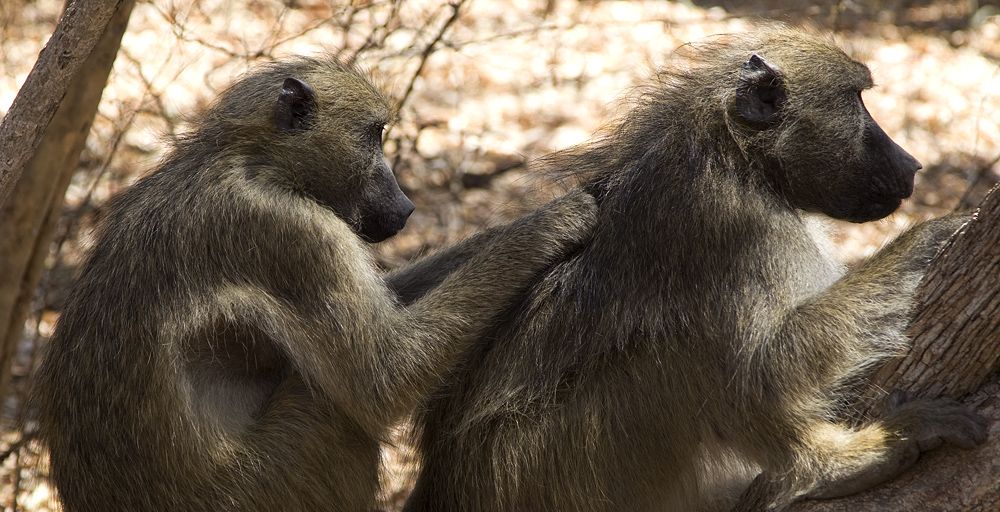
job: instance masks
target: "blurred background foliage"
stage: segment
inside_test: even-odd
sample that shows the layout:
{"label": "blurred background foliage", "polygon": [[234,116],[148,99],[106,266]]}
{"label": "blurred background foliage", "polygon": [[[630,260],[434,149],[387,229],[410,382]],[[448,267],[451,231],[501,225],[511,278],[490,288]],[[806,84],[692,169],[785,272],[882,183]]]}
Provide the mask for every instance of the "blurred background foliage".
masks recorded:
{"label": "blurred background foliage", "polygon": [[[615,116],[624,93],[638,84],[679,45],[717,33],[752,29],[753,24],[768,19],[812,26],[829,32],[871,66],[878,86],[865,94],[866,104],[887,133],[924,163],[913,198],[890,219],[861,226],[833,223],[844,259],[856,262],[911,223],[955,209],[974,207],[1000,176],[1000,1],[991,0],[878,0],[873,2],[776,0],[668,1],[551,0],[275,0],[156,0],[137,3],[90,135],[62,209],[60,221],[13,365],[14,386],[3,401],[0,454],[0,505],[6,510],[58,510],[45,479],[44,448],[23,437],[15,425],[24,412],[24,395],[36,355],[54,326],[63,296],[109,197],[152,169],[191,114],[209,102],[220,88],[256,63],[292,54],[332,54],[370,70],[400,102],[400,121],[387,132],[385,150],[403,188],[418,207],[403,233],[375,247],[380,262],[388,269],[489,225],[513,219],[559,193],[563,186],[531,170],[531,159],[583,141]],[[59,0],[4,0],[0,7],[0,112],[5,112],[57,22],[64,3]],[[396,508],[405,495],[411,461],[403,443],[387,447],[387,508]]]}

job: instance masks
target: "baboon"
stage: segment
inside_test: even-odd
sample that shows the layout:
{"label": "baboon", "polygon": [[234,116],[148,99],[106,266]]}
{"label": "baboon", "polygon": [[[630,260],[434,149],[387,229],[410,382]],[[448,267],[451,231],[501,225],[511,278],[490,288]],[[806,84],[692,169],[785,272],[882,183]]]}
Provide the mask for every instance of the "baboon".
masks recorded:
{"label": "baboon", "polygon": [[[555,265],[461,360],[419,411],[417,441],[423,465],[406,512],[511,511],[780,510],[797,499],[842,496],[886,480],[910,465],[921,451],[946,442],[969,448],[986,440],[985,422],[966,407],[949,400],[895,400],[880,417],[856,423],[851,394],[874,364],[908,344],[904,334],[915,288],[936,252],[969,218],[960,214],[923,223],[909,230],[870,259],[846,271],[836,262],[813,213],[860,223],[887,217],[911,194],[918,162],[890,139],[868,114],[860,94],[874,85],[869,70],[819,35],[781,26],[763,26],[755,32],[720,36],[678,49],[651,84],[635,92],[624,114],[594,141],[544,159],[553,170],[580,174],[600,205],[596,229],[586,248]],[[417,285],[402,290],[419,297]]]}
{"label": "baboon", "polygon": [[363,240],[377,243],[401,229],[414,207],[399,188],[382,154],[381,130],[394,117],[394,106],[365,75],[332,59],[302,57],[260,66],[230,86],[178,141],[156,171],[116,197],[108,208],[91,253],[67,301],[37,376],[34,393],[42,436],[51,449],[51,473],[66,511],[373,510],[378,483],[379,445],[389,425],[408,412],[470,342],[483,336],[489,322],[551,264],[589,239],[597,208],[592,197],[578,190],[493,233],[492,238],[430,292],[404,307],[386,284]]}

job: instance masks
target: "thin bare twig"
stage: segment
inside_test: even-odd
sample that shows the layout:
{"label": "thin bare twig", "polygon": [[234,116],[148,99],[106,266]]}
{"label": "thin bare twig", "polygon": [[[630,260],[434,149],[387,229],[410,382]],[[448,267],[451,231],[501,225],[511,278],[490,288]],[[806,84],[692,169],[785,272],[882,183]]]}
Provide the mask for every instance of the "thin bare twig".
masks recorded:
{"label": "thin bare twig", "polygon": [[456,3],[447,4],[452,8],[452,14],[441,27],[436,36],[424,49],[421,55],[418,67],[411,77],[408,86],[399,103],[400,109],[404,106],[413,90],[415,82],[422,72],[430,55],[434,52],[438,43],[442,41],[444,35],[448,29],[460,16],[460,9],[466,0],[460,0]]}
{"label": "thin bare twig", "polygon": [[[442,40],[449,27],[459,18],[461,9],[466,0],[460,0],[456,3],[451,3],[447,5],[452,8],[452,14],[440,28],[432,41],[422,51],[418,66],[414,73],[412,74],[405,92],[402,96],[397,106],[401,111],[406,104],[414,88],[416,80],[421,74],[430,56],[435,50],[437,46]],[[393,169],[398,166],[402,155],[402,151],[397,151],[393,163]],[[395,125],[390,125],[385,134],[384,139],[388,141]]]}

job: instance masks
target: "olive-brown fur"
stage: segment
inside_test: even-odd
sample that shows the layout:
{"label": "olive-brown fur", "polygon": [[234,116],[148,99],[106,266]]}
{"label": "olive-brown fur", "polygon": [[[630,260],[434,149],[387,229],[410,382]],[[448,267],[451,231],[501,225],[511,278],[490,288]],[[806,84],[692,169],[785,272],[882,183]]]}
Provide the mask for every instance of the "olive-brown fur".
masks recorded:
{"label": "olive-brown fur", "polygon": [[[589,176],[587,186],[601,204],[594,238],[583,250],[557,265],[471,350],[417,418],[423,466],[406,512],[577,511],[690,511],[702,509],[779,510],[796,499],[844,495],[888,479],[909,466],[921,451],[946,441],[969,447],[986,439],[983,420],[955,401],[912,401],[887,409],[885,416],[855,428],[843,419],[851,399],[848,388],[883,358],[903,348],[913,292],[934,255],[968,217],[952,216],[917,225],[869,260],[846,272],[831,257],[808,212],[860,222],[888,216],[911,191],[918,163],[884,135],[862,106],[861,92],[873,85],[867,68],[821,37],[782,27],[763,27],[751,33],[727,35],[681,48],[602,138],[546,159],[555,169]],[[742,498],[737,499],[756,474],[761,474]]]}
{"label": "olive-brown fur", "polygon": [[381,152],[381,128],[394,117],[394,106],[365,75],[331,60],[296,58],[259,67],[237,81],[198,119],[154,172],[115,198],[107,210],[91,253],[64,308],[33,388],[43,438],[51,448],[51,473],[66,511],[373,510],[378,483],[379,445],[389,426],[408,412],[471,341],[483,336],[491,318],[520,294],[549,265],[588,239],[596,207],[591,196],[577,191],[508,226],[422,298],[404,307],[386,285],[361,237],[379,241],[400,228],[413,207],[398,188]]}

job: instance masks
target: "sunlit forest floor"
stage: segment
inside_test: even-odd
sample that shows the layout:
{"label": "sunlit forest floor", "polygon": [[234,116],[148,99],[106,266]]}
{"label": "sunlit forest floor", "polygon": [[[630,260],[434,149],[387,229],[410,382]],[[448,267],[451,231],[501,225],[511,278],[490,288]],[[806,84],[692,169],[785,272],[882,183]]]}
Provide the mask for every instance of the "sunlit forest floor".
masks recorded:
{"label": "sunlit forest floor", "polygon": [[[678,45],[719,33],[748,30],[765,18],[812,26],[828,32],[871,67],[878,86],[863,95],[869,110],[887,133],[923,163],[913,197],[890,219],[864,225],[834,224],[844,259],[852,262],[873,252],[887,239],[913,223],[960,208],[973,208],[1000,177],[1000,16],[997,1],[889,0],[868,8],[852,2],[747,1],[711,2],[532,0],[459,0],[455,5],[432,0],[330,2],[318,0],[224,2],[220,0],[168,0],[137,4],[79,168],[67,195],[63,218],[15,367],[19,391],[3,400],[3,451],[21,438],[11,425],[19,414],[35,353],[52,331],[63,295],[108,198],[152,169],[172,138],[184,130],[186,119],[232,79],[255,63],[298,53],[333,53],[370,69],[401,102],[400,121],[388,132],[385,153],[417,209],[401,234],[375,248],[387,269],[490,225],[510,220],[559,193],[563,186],[532,170],[531,159],[584,141],[616,116],[623,93],[640,84]],[[6,111],[59,17],[61,0],[5,0],[0,6],[0,111]],[[57,510],[46,480],[43,449],[30,443],[7,452],[0,470],[0,504],[7,510]],[[405,496],[412,464],[404,444],[387,448],[387,509],[397,508]]]}

